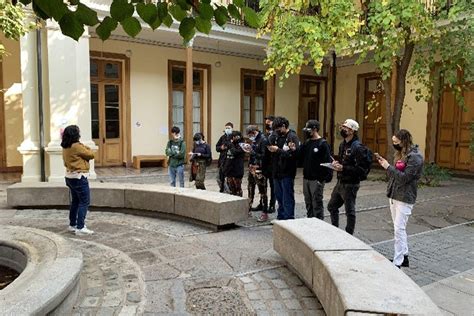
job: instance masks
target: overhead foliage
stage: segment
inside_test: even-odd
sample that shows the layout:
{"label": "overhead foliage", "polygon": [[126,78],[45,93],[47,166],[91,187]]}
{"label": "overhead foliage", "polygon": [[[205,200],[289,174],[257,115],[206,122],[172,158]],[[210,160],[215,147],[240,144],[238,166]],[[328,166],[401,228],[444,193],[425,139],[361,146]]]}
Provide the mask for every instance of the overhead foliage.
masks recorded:
{"label": "overhead foliage", "polygon": [[96,11],[87,6],[87,1],[75,0],[18,0],[25,5],[31,4],[36,15],[43,20],[52,19],[59,23],[62,33],[76,40],[80,38],[84,32],[86,26],[96,27],[97,35],[103,40],[107,40],[115,29],[120,25],[129,36],[136,37],[142,30],[142,22],[147,24],[154,30],[160,27],[171,27],[175,19],[179,24],[179,32],[185,43],[191,40],[196,32],[210,34],[213,19],[220,26],[224,27],[230,18],[244,21],[248,25],[256,28],[260,27],[259,17],[253,9],[245,5],[244,0],[237,0],[227,7],[213,3],[209,0],[173,0],[165,2],[154,0],[112,0],[109,11],[110,15],[105,17],[100,20]]}
{"label": "overhead foliage", "polygon": [[[21,5],[13,5],[10,1],[4,0],[0,0],[0,30],[7,39],[18,40],[25,34],[37,25],[33,22],[26,22],[25,17],[25,13]],[[0,42],[0,61],[6,53],[4,45]]]}

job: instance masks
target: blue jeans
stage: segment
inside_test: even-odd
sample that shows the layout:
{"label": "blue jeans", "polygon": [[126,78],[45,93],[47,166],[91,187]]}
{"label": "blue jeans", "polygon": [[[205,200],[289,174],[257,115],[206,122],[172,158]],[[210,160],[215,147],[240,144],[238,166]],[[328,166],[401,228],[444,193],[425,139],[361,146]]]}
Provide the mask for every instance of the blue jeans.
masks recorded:
{"label": "blue jeans", "polygon": [[181,166],[173,167],[170,166],[168,172],[169,170],[170,184],[173,187],[177,186],[176,185],[176,175],[178,175],[179,181],[179,185],[180,187],[184,187],[184,165],[179,165]]}
{"label": "blue jeans", "polygon": [[279,179],[273,179],[274,182],[275,196],[278,203],[278,212],[277,219],[280,220],[294,219],[295,202],[294,195],[294,178],[290,177],[286,177]]}
{"label": "blue jeans", "polygon": [[85,219],[90,202],[90,191],[89,186],[88,179],[82,176],[81,179],[74,179],[66,178],[66,184],[70,190],[70,212],[69,214],[70,226],[74,226],[78,229],[82,229],[85,225]]}

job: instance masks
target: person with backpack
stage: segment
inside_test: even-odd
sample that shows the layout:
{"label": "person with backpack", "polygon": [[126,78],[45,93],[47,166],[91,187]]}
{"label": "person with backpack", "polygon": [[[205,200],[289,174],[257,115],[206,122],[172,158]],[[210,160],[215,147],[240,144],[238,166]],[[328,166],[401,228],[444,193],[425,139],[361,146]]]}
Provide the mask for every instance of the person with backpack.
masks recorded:
{"label": "person with backpack", "polygon": [[219,153],[218,166],[217,182],[219,186],[219,192],[223,193],[228,190],[224,174],[224,167],[227,151],[231,141],[230,139],[233,131],[233,122],[226,122],[224,129],[224,134],[221,136],[216,144],[216,151]]}
{"label": "person with backpack", "polygon": [[194,134],[193,139],[194,143],[192,152],[188,153],[191,155],[190,162],[191,160],[191,169],[190,182],[195,181],[195,185],[196,189],[206,190],[204,182],[205,180],[206,169],[208,165],[212,162],[212,155],[210,147],[204,140],[203,134],[198,132]]}
{"label": "person with backpack", "polygon": [[357,194],[360,186],[360,181],[366,180],[372,163],[372,156],[370,150],[359,141],[357,133],[359,125],[354,119],[347,119],[342,125],[340,129],[340,135],[344,138],[343,142],[339,145],[338,160],[332,161],[332,168],[337,171],[337,183],[334,188],[329,202],[327,208],[330,213],[332,225],[339,227],[339,209],[344,203],[347,221],[345,231],[350,234],[354,233],[356,218],[356,210],[355,210]]}
{"label": "person with backpack", "polygon": [[295,202],[294,195],[294,180],[296,175],[297,165],[297,153],[300,143],[295,131],[289,129],[289,121],[283,117],[276,117],[273,124],[274,135],[270,136],[270,144],[267,148],[272,154],[272,168],[276,199],[278,203],[277,220],[283,220],[294,219]]}
{"label": "person with backpack", "polygon": [[172,139],[168,141],[165,152],[169,158],[168,165],[168,169],[170,181],[170,186],[175,187],[176,185],[176,176],[178,176],[179,182],[179,187],[184,187],[184,168],[186,148],[185,143],[181,137],[179,127],[173,126],[171,130]]}
{"label": "person with backpack", "polygon": [[417,198],[417,185],[422,173],[423,165],[423,157],[419,152],[417,146],[413,144],[412,137],[409,131],[401,128],[392,138],[392,143],[395,150],[393,165],[376,153],[375,155],[379,164],[387,171],[388,178],[387,193],[389,200],[391,214],[394,227],[394,249],[393,264],[398,267],[409,267],[408,250],[408,243],[406,229],[407,223]]}
{"label": "person with backpack", "polygon": [[303,166],[303,192],[308,218],[313,217],[324,220],[323,192],[325,183],[332,181],[332,169],[321,166],[321,163],[332,163],[331,150],[326,140],[319,135],[320,123],[316,120],[308,120],[303,130],[308,138],[300,147],[298,154],[298,158],[299,164]]}
{"label": "person with backpack", "polygon": [[242,189],[242,180],[244,173],[244,159],[245,153],[242,147],[244,144],[241,133],[240,131],[233,131],[231,135],[231,142],[228,147],[226,154],[224,169],[224,175],[226,178],[227,184],[230,191],[230,194],[242,197],[243,194]]}
{"label": "person with backpack", "polygon": [[272,167],[272,154],[267,147],[270,143],[269,142],[270,137],[274,134],[272,125],[275,118],[272,114],[264,118],[265,122],[265,137],[263,141],[266,144],[264,145],[265,151],[264,156],[262,159],[262,165],[263,163],[262,172],[263,174],[268,181],[268,185],[266,185],[270,187],[270,199],[268,208],[268,212],[266,214],[275,212],[275,206],[276,202],[274,186]]}

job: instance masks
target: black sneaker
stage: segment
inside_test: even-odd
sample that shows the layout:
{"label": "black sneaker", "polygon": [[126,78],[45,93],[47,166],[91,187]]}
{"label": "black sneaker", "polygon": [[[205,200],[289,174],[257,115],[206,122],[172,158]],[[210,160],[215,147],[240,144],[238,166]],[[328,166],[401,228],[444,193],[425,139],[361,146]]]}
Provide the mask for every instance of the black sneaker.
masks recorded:
{"label": "black sneaker", "polygon": [[253,212],[262,211],[263,209],[263,207],[260,203],[257,207],[253,208],[252,208],[249,210]]}
{"label": "black sneaker", "polygon": [[274,213],[275,211],[275,206],[271,206],[269,207],[267,212],[270,213]]}
{"label": "black sneaker", "polygon": [[409,260],[408,255],[404,255],[404,259],[402,263],[401,264],[402,267],[409,267]]}

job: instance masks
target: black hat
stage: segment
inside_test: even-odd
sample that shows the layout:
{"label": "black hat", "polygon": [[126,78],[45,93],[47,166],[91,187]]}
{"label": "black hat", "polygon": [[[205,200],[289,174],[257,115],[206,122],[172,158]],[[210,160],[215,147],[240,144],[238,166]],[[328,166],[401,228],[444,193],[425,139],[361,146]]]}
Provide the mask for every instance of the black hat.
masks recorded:
{"label": "black hat", "polygon": [[306,123],[305,128],[302,130],[308,130],[308,131],[316,129],[318,132],[320,128],[320,124],[319,121],[315,120],[308,120]]}
{"label": "black hat", "polygon": [[193,137],[193,141],[198,141],[203,140],[202,134],[198,132],[199,133],[195,133]]}

